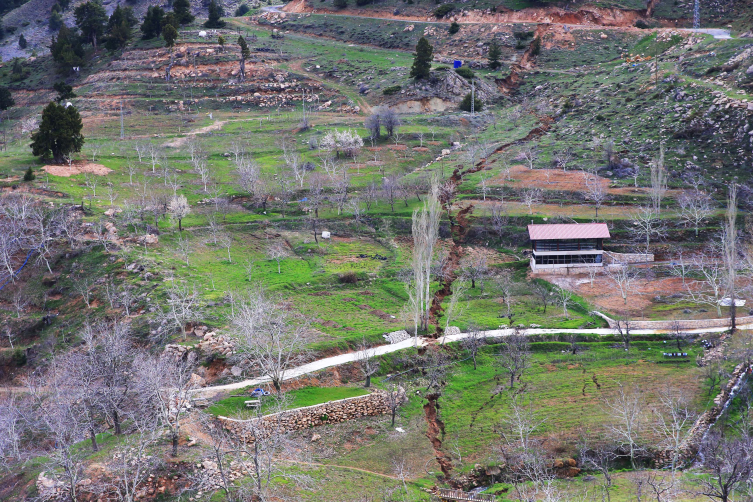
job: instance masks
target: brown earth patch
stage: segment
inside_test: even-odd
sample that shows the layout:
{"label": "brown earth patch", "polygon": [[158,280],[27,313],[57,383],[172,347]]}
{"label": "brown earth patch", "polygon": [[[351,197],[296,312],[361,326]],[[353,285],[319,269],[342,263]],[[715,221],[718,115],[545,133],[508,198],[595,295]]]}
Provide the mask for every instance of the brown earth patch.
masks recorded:
{"label": "brown earth patch", "polygon": [[391,322],[399,322],[396,318],[394,319],[388,314],[380,310],[371,310],[368,314],[373,315],[383,320]]}
{"label": "brown earth patch", "polygon": [[84,173],[99,175],[101,176],[109,174],[112,170],[100,164],[85,162],[75,162],[70,165],[46,165],[42,167],[44,171],[55,176],[68,177]]}
{"label": "brown earth patch", "polygon": [[419,152],[426,152],[430,150],[426,147],[413,147],[413,150]]}

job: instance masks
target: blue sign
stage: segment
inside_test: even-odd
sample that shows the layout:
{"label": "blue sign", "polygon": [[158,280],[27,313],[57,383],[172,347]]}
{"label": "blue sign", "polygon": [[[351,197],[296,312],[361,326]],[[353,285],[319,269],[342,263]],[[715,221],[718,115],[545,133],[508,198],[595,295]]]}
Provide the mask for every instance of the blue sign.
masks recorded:
{"label": "blue sign", "polygon": [[462,61],[458,60],[454,60],[453,64],[453,68],[456,69],[460,68],[462,65]]}

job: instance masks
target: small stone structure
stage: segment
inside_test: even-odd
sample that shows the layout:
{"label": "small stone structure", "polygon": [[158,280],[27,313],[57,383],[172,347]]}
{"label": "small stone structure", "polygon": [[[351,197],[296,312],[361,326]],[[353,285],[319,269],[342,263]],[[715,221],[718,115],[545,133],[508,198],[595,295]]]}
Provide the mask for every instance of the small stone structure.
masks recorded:
{"label": "small stone structure", "polygon": [[383,336],[388,343],[393,344],[401,342],[410,338],[410,336],[405,329],[384,334]]}
{"label": "small stone structure", "polygon": [[655,262],[655,255],[652,253],[620,253],[609,251],[604,251],[604,263],[608,265],[615,264],[630,264],[651,262]]}
{"label": "small stone structure", "polygon": [[[218,417],[226,429],[235,434],[242,437],[246,435],[246,428],[249,423],[258,426],[260,421],[262,425],[258,428],[264,429],[264,424],[268,422],[270,431],[272,428],[286,432],[290,432],[327,424],[339,423],[366,416],[374,416],[389,413],[391,410],[389,396],[385,391],[375,391],[367,395],[354,397],[268,415],[250,420],[239,420],[221,416]],[[248,442],[253,442],[253,438],[247,438]]]}

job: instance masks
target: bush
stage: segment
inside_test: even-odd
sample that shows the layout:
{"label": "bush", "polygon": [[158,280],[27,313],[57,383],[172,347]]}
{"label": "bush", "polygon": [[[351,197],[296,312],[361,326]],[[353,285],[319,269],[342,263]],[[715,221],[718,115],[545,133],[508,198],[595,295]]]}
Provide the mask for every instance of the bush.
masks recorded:
{"label": "bush", "polygon": [[358,277],[356,273],[354,272],[344,272],[346,273],[339,274],[338,279],[340,283],[345,284],[354,284],[358,282]]}
{"label": "bush", "polygon": [[540,54],[541,46],[541,37],[536,37],[531,44],[531,53],[534,57]]}
{"label": "bush", "polygon": [[443,17],[453,11],[455,8],[454,4],[443,4],[436,8],[433,13],[435,17],[439,18]]}
{"label": "bush", "polygon": [[33,171],[31,165],[27,170],[24,175],[23,180],[27,182],[33,181],[36,177]]}
{"label": "bush", "polygon": [[21,349],[17,349],[13,352],[12,359],[13,363],[18,367],[24,366],[27,362],[27,357],[25,351]]}
{"label": "bush", "polygon": [[356,0],[356,5],[359,6],[364,6],[368,4],[372,3],[372,0]]}
{"label": "bush", "polygon": [[461,68],[455,69],[456,73],[467,80],[470,80],[474,78],[475,74],[470,68],[463,67],[459,67]]}
{"label": "bush", "polygon": [[526,40],[533,37],[535,32],[531,31],[522,31],[520,32],[514,32],[513,35],[516,40]]}
{"label": "bush", "polygon": [[643,20],[641,19],[639,19],[635,21],[634,25],[636,28],[643,29],[647,29],[649,28],[649,24]]}
{"label": "bush", "polygon": [[[468,93],[459,104],[459,109],[463,111],[470,112],[471,110],[471,93]],[[474,112],[479,112],[483,110],[483,102],[476,97],[474,100]]]}
{"label": "bush", "polygon": [[384,88],[383,93],[383,95],[388,95],[386,96],[393,95],[399,93],[402,89],[400,85],[396,85]]}
{"label": "bush", "polygon": [[333,4],[335,8],[340,9],[347,7],[347,0],[334,0]]}
{"label": "bush", "polygon": [[449,34],[454,34],[458,33],[460,29],[460,25],[456,22],[453,21],[450,26],[449,29]]}
{"label": "bush", "polygon": [[244,3],[239,6],[234,13],[235,17],[240,17],[244,15],[250,11],[250,9],[247,4]]}

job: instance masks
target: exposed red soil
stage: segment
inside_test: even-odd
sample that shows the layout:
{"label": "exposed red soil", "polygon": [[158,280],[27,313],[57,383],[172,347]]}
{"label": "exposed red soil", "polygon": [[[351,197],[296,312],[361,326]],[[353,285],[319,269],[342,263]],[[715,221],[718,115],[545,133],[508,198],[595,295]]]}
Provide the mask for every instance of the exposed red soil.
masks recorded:
{"label": "exposed red soil", "polygon": [[439,419],[438,414],[440,407],[438,400],[441,394],[433,393],[425,396],[428,402],[423,407],[425,417],[427,424],[427,429],[426,436],[430,441],[435,453],[435,457],[445,478],[449,480],[453,467],[451,457],[442,451],[442,441],[439,437],[444,435],[445,429],[443,421]]}
{"label": "exposed red soil", "polygon": [[66,164],[58,165],[46,165],[41,168],[48,173],[56,176],[67,177],[74,175],[85,173],[100,175],[100,176],[109,174],[112,170],[100,164],[85,162],[73,162],[70,166]]}

